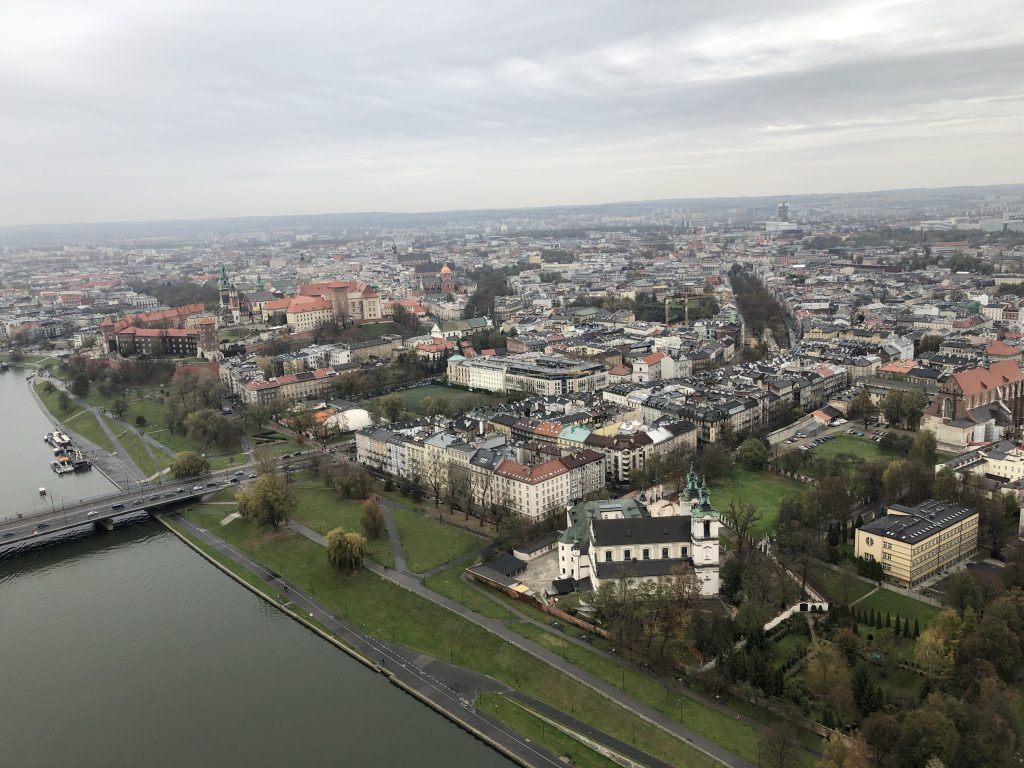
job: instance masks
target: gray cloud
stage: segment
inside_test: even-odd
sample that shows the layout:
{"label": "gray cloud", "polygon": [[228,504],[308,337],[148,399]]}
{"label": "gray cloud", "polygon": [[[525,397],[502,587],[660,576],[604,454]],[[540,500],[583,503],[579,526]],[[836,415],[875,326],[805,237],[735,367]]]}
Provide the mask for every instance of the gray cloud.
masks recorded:
{"label": "gray cloud", "polygon": [[562,203],[717,194],[747,194],[1020,181],[1024,150],[1017,134],[1024,122],[1024,6],[1015,0],[991,0],[984,13],[948,0],[901,2],[542,3],[442,3],[235,2],[96,0],[87,4],[57,0],[16,0],[0,9],[0,224],[348,210],[405,210]]}

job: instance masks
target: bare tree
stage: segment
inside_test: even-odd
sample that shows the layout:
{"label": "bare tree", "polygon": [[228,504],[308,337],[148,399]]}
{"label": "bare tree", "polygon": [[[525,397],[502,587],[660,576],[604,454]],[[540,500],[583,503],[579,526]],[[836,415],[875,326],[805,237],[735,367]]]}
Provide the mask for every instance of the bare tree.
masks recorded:
{"label": "bare tree", "polygon": [[722,516],[725,522],[736,533],[739,552],[744,552],[752,541],[753,529],[762,517],[761,511],[751,502],[730,500],[727,510],[722,511]]}
{"label": "bare tree", "polygon": [[435,507],[440,503],[441,490],[444,486],[447,470],[446,464],[437,451],[429,451],[425,464],[423,476],[428,486],[431,490]]}

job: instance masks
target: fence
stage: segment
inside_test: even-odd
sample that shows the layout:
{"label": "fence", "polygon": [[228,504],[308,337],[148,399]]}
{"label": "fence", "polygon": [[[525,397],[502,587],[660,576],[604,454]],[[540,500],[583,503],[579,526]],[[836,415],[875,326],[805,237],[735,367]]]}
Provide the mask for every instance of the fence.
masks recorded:
{"label": "fence", "polygon": [[564,611],[549,605],[535,595],[519,592],[472,569],[468,569],[465,573],[467,577],[483,585],[501,592],[510,597],[545,613],[559,620],[572,625],[587,632],[610,640],[610,635],[607,631]]}

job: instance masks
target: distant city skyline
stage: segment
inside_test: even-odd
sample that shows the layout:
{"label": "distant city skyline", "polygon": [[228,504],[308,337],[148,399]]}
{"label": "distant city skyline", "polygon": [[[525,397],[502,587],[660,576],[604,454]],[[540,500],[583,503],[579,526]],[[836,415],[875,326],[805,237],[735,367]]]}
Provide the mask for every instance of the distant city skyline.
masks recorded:
{"label": "distant city skyline", "polygon": [[370,211],[407,212],[597,204],[617,201],[856,192],[898,188],[1002,184],[1024,182],[1024,90],[1015,74],[1024,70],[1024,6],[1012,0],[987,2],[985,12],[954,2],[737,2],[691,7],[661,2],[522,3],[510,6],[456,2],[428,8],[407,1],[347,6],[327,2],[212,4],[189,0],[159,0],[141,5],[105,0],[83,5],[61,0],[43,0],[0,8],[0,225],[156,220]]}

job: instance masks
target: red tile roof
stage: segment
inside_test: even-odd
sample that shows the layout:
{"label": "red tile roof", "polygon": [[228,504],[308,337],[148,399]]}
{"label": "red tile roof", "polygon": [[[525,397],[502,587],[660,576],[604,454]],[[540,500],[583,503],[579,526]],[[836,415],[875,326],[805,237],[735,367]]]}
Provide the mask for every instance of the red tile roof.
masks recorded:
{"label": "red tile roof", "polygon": [[976,368],[954,374],[954,378],[963,393],[968,396],[978,394],[987,390],[996,388],[1010,382],[1021,381],[1024,377],[1017,363],[1011,360],[1006,360],[993,363],[987,368]]}

